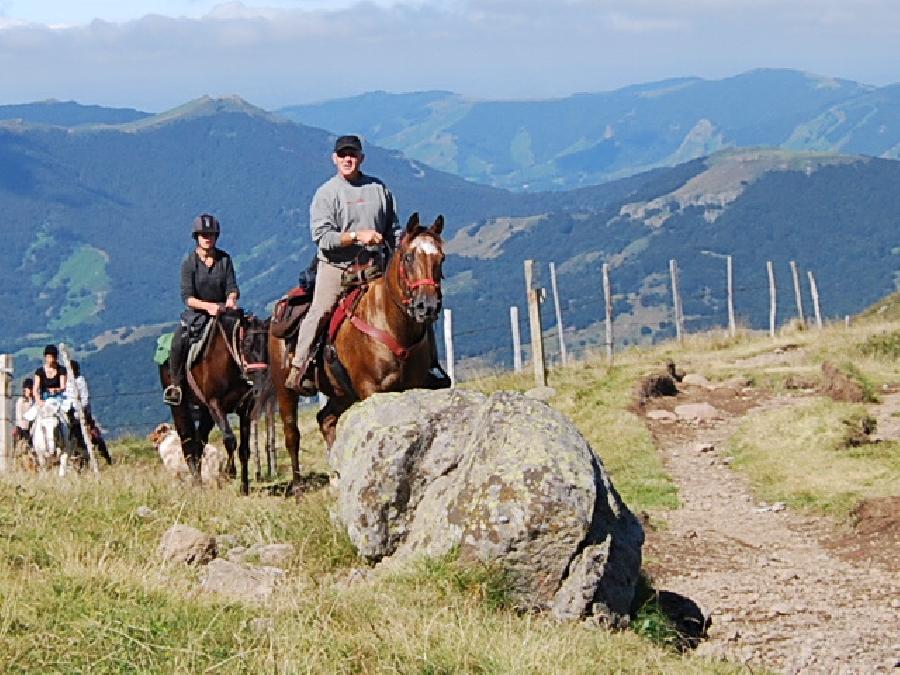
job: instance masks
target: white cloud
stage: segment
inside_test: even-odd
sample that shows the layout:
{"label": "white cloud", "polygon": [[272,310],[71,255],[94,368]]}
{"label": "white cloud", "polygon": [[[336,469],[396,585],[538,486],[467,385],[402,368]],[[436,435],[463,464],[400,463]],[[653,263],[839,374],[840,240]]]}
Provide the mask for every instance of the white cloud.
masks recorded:
{"label": "white cloud", "polygon": [[[178,10],[129,20],[97,21],[55,28],[0,16],[0,89],[6,102],[56,97],[158,110],[204,93],[237,93],[262,106],[277,106],[379,89],[402,90],[441,88],[486,98],[563,96],[572,92],[609,89],[633,83],[689,75],[719,77],[758,67],[790,67],[879,83],[898,80],[900,17],[900,6],[881,0],[624,0],[418,0],[366,2],[310,0],[215,3],[211,0],[154,0]],[[853,20],[840,13],[853,11]]]}

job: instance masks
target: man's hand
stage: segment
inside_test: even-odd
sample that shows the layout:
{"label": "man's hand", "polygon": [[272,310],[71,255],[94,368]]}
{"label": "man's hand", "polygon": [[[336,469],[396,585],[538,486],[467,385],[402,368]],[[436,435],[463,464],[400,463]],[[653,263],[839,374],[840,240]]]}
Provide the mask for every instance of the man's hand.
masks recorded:
{"label": "man's hand", "polygon": [[237,298],[234,294],[230,294],[227,298],[225,304],[225,309],[237,309]]}
{"label": "man's hand", "polygon": [[383,237],[377,230],[363,230],[357,232],[357,240],[359,244],[366,246],[377,245],[383,243]]}
{"label": "man's hand", "polygon": [[222,306],[217,303],[207,302],[205,308],[207,312],[210,316],[215,317],[219,314]]}

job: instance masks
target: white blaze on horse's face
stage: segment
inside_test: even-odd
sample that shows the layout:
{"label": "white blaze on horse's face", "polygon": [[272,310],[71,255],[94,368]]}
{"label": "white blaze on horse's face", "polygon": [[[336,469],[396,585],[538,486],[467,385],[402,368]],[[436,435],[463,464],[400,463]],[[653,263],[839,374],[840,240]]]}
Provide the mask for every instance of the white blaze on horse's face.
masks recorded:
{"label": "white blaze on horse's face", "polygon": [[411,244],[411,248],[416,248],[426,255],[436,255],[440,253],[438,248],[434,241],[429,238],[416,238]]}

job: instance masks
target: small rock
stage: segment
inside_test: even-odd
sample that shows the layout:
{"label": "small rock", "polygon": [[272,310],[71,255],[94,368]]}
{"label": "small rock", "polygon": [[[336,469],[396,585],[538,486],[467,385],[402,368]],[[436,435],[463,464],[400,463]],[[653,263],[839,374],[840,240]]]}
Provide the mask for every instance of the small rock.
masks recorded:
{"label": "small rock", "polygon": [[216,539],[197,529],[186,525],[174,525],[163,534],[158,549],[160,556],[166,561],[176,561],[190,564],[203,565],[214,559],[217,554]]}
{"label": "small rock", "polygon": [[786,504],[782,502],[777,502],[770,507],[773,512],[780,512],[785,510],[786,508]]}
{"label": "small rock", "polygon": [[215,559],[206,568],[206,573],[201,582],[201,589],[205,591],[220,594],[234,599],[252,601],[264,601],[270,596],[278,582],[284,574],[283,570],[275,567],[246,567],[240,564],[221,559]]}
{"label": "small rock", "polygon": [[698,443],[694,446],[694,450],[699,453],[703,453],[712,452],[715,450],[715,445],[712,443]]}
{"label": "small rock", "polygon": [[668,410],[656,409],[647,412],[646,416],[650,419],[663,422],[669,422],[676,421],[678,418],[676,414]]}
{"label": "small rock", "polygon": [[709,389],[711,385],[708,379],[702,375],[694,373],[691,373],[684,376],[682,380],[683,385],[684,384],[704,387]]}
{"label": "small rock", "polygon": [[155,511],[149,507],[145,505],[140,505],[135,511],[135,516],[142,519],[150,519],[156,515]]}
{"label": "small rock", "polygon": [[698,403],[694,404],[683,404],[675,407],[674,412],[680,418],[693,423],[704,421],[708,421],[721,418],[720,412],[714,407],[708,403]]}
{"label": "small rock", "polygon": [[267,566],[283,567],[287,565],[294,553],[294,545],[286,543],[273,543],[275,544],[257,545],[251,547],[251,553],[257,555],[260,563]]}
{"label": "small rock", "polygon": [[733,462],[734,458],[729,456],[729,457],[722,458],[722,462],[725,466],[729,466]]}

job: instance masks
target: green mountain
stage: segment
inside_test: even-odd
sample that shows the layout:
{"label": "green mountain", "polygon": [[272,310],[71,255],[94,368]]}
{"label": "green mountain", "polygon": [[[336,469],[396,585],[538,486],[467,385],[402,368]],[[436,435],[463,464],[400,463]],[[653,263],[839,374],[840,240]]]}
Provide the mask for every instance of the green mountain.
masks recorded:
{"label": "green mountain", "polygon": [[[761,146],[851,152],[890,156],[887,144],[845,149],[832,141],[823,141],[825,131],[834,131],[828,113],[841,120],[841,106],[860,99],[858,106],[876,106],[890,118],[891,107],[877,103],[879,90],[846,80],[820,77],[791,70],[757,70],[720,80],[683,78],[626,87],[612,92],[581,94],[557,100],[519,101],[479,101],[440,91],[395,94],[374,92],[355,97],[308,105],[289,106],[278,111],[293,120],[339,132],[352,130],[365,134],[374,143],[402,151],[405,155],[477,182],[518,190],[564,189],[603,182],[661,166],[671,166],[727,148]],[[874,123],[877,130],[882,122],[900,134],[900,118]]]}
{"label": "green mountain", "polygon": [[[223,224],[222,246],[235,257],[245,307],[261,312],[293,283],[314,252],[308,236],[308,206],[315,188],[333,172],[329,157],[334,137],[319,129],[292,123],[234,97],[222,99],[201,98],[172,111],[121,124],[68,128],[0,122],[0,206],[5,237],[0,252],[0,301],[6,321],[0,323],[0,352],[16,353],[18,375],[25,373],[45,342],[64,340],[75,346],[92,384],[100,418],[115,430],[141,429],[165,417],[151,359],[155,337],[175,321],[181,308],[177,285],[179,263],[190,248],[189,224],[199,211],[216,212]],[[524,258],[539,260],[547,287],[546,263],[557,263],[565,324],[584,342],[597,342],[601,306],[598,274],[603,261],[611,264],[621,340],[651,340],[672,334],[667,274],[669,258],[678,259],[689,330],[724,323],[724,255],[734,255],[738,311],[746,324],[763,327],[768,319],[765,260],[774,260],[781,287],[781,321],[789,317],[788,260],[815,272],[827,317],[854,312],[897,288],[900,162],[822,153],[758,150],[731,151],[569,192],[516,193],[476,184],[370,144],[365,166],[392,186],[404,220],[415,209],[425,220],[443,212],[447,220],[446,306],[454,309],[458,354],[509,362],[508,306],[522,303]],[[552,326],[552,311],[546,309],[545,326]]]}

